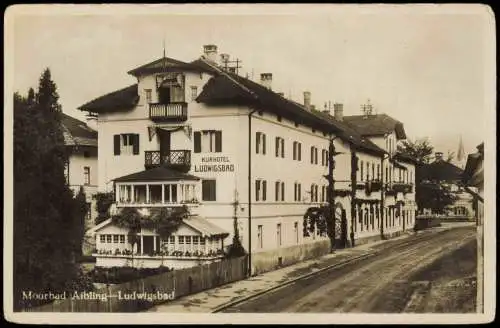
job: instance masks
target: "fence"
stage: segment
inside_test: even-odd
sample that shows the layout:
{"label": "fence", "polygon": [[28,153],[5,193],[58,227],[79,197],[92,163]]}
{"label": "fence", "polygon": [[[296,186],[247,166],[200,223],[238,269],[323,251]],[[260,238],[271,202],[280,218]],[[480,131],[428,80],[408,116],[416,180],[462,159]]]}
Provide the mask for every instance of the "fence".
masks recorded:
{"label": "fence", "polygon": [[68,295],[65,300],[61,300],[35,308],[24,310],[30,312],[137,312],[172,299],[195,293],[246,278],[249,259],[245,256],[240,258],[226,259],[205,265],[173,271],[132,281],[127,283],[110,286],[91,292]]}

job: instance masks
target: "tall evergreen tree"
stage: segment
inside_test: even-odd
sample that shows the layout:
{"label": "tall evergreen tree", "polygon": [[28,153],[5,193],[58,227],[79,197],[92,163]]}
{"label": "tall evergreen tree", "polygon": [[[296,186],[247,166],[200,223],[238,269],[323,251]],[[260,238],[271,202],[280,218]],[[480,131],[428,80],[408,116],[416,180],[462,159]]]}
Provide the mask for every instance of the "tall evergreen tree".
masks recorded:
{"label": "tall evergreen tree", "polygon": [[81,231],[78,204],[78,200],[73,199],[73,194],[66,184],[64,176],[64,166],[67,158],[60,119],[61,107],[58,103],[58,96],[55,83],[51,79],[50,69],[46,69],[40,79],[37,93],[30,89],[27,99],[16,93],[14,97],[14,296],[15,310],[20,310],[23,306],[36,305],[22,300],[22,291],[45,292],[59,292],[74,281],[78,274],[78,268],[75,263],[76,238],[81,243]]}

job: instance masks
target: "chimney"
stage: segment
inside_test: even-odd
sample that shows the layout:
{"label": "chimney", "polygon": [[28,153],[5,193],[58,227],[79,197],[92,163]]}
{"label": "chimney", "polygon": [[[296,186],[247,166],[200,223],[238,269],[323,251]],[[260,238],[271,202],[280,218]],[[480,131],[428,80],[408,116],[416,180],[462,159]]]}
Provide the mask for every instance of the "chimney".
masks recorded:
{"label": "chimney", "polygon": [[334,118],[338,121],[342,121],[343,119],[343,104],[339,103],[334,103]]}
{"label": "chimney", "polygon": [[304,94],[304,107],[308,110],[312,109],[311,108],[311,92],[307,91],[304,91],[303,96]]}
{"label": "chimney", "polygon": [[88,113],[86,116],[86,122],[87,126],[91,128],[92,129],[97,131],[97,115],[92,113]]}
{"label": "chimney", "polygon": [[436,162],[441,161],[442,161],[443,157],[443,153],[441,152],[436,152],[435,155],[435,160]]}
{"label": "chimney", "polygon": [[212,62],[216,62],[217,54],[217,46],[215,45],[205,45],[203,46],[204,50],[204,54],[206,59],[212,61]]}
{"label": "chimney", "polygon": [[229,59],[229,54],[223,53],[224,54],[220,54],[220,66],[222,67],[226,67],[228,63]]}
{"label": "chimney", "polygon": [[265,87],[269,89],[272,89],[272,73],[264,73],[260,74],[261,81],[260,83]]}

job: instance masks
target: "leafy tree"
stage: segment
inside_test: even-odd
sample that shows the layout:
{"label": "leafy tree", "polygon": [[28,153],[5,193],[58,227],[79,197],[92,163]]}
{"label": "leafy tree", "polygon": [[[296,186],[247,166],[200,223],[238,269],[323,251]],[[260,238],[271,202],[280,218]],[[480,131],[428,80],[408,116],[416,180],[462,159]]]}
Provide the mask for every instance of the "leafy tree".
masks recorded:
{"label": "leafy tree", "polygon": [[416,200],[417,204],[420,208],[424,208],[431,209],[435,213],[441,214],[445,214],[445,210],[448,206],[453,204],[457,200],[457,196],[452,193],[447,186],[440,183],[426,181],[419,183],[418,187],[418,191],[416,195]]}
{"label": "leafy tree", "polygon": [[14,310],[19,310],[26,306],[36,305],[34,302],[22,302],[22,291],[45,292],[61,292],[79,278],[79,268],[75,262],[76,245],[74,240],[81,238],[81,227],[76,216],[78,206],[71,191],[66,184],[64,173],[64,166],[67,156],[61,127],[60,116],[61,109],[55,84],[51,78],[50,70],[46,69],[41,75],[37,93],[30,89],[26,98],[17,93],[14,96],[14,273]]}
{"label": "leafy tree", "polygon": [[95,195],[96,199],[96,203],[95,207],[98,214],[95,220],[95,224],[97,225],[106,220],[109,218],[109,209],[114,202],[114,195],[111,191],[107,193],[98,193]]}
{"label": "leafy tree", "polygon": [[405,140],[397,147],[397,151],[402,154],[406,155],[415,159],[419,163],[429,163],[432,157],[434,151],[434,147],[430,143],[430,141],[426,138],[418,139],[414,141],[410,140]]}

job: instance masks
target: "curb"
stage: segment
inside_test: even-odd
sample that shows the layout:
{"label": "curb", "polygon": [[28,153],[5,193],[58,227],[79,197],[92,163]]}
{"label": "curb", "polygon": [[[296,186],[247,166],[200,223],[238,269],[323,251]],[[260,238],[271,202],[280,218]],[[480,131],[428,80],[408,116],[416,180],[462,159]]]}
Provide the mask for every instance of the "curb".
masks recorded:
{"label": "curb", "polygon": [[306,274],[269,288],[260,291],[253,294],[221,305],[213,309],[212,309],[211,313],[216,313],[230,307],[241,303],[269,292],[286,286],[291,284],[302,279],[304,279],[328,270],[346,265],[352,262],[377,255],[380,251],[375,251],[371,252],[368,252],[365,254],[354,257],[328,266]]}

